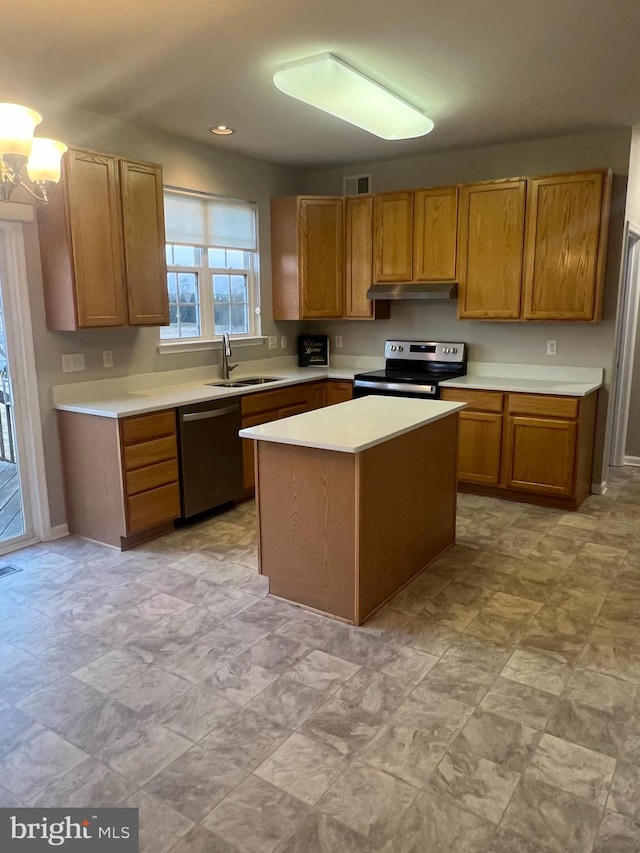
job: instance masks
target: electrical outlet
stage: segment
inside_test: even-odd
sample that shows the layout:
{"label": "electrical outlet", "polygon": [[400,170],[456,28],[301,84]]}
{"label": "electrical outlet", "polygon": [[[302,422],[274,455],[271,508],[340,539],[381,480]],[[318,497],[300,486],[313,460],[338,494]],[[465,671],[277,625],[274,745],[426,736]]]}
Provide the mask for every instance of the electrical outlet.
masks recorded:
{"label": "electrical outlet", "polygon": [[287,345],[287,336],[282,335],[281,338],[281,347],[282,349],[286,349]]}
{"label": "electrical outlet", "polygon": [[553,356],[557,355],[558,347],[558,340],[547,340],[547,348],[546,352],[548,356]]}
{"label": "electrical outlet", "polygon": [[273,336],[269,336],[268,340],[269,344],[269,350],[273,350],[277,349],[278,345],[278,340],[277,335]]}
{"label": "electrical outlet", "polygon": [[62,369],[65,373],[81,371],[85,371],[85,362],[84,353],[76,353],[72,354],[62,354]]}
{"label": "electrical outlet", "polygon": [[113,355],[112,351],[103,351],[102,356],[103,354],[103,368],[113,368]]}
{"label": "electrical outlet", "polygon": [[336,335],[335,338],[335,347],[337,348],[341,348],[343,344],[342,341],[342,336],[340,335]]}

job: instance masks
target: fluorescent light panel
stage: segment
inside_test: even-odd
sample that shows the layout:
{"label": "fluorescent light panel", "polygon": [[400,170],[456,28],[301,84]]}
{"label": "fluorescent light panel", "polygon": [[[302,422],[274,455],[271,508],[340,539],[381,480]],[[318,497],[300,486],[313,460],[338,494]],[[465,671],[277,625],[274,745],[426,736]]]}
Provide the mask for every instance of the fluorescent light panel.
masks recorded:
{"label": "fluorescent light panel", "polygon": [[329,53],[325,53],[288,64],[274,75],[274,83],[282,92],[380,137],[387,140],[414,138],[427,134],[433,129],[434,123],[419,110]]}

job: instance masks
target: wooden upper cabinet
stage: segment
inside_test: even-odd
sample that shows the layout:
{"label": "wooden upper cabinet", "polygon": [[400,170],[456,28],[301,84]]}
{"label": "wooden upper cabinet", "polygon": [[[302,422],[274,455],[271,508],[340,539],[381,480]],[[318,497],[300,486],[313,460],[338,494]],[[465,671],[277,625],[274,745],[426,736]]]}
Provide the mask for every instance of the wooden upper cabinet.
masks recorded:
{"label": "wooden upper cabinet", "polygon": [[388,301],[367,299],[367,293],[373,282],[373,196],[369,195],[345,197],[345,296],[344,317],[348,319],[377,319],[388,318],[390,313]]}
{"label": "wooden upper cabinet", "polygon": [[58,330],[125,325],[126,321],[126,302],[120,212],[120,191],[117,161],[113,157],[70,149],[64,158],[61,181],[51,194],[49,203],[38,208],[38,221],[48,328]]}
{"label": "wooden upper cabinet", "polygon": [[407,282],[412,280],[413,232],[413,191],[377,193],[374,203],[374,272],[375,282]]}
{"label": "wooden upper cabinet", "polygon": [[456,280],[457,219],[458,213],[458,187],[443,187],[430,189],[421,189],[414,192],[413,209],[414,232],[413,237],[413,280],[429,282]]}
{"label": "wooden upper cabinet", "polygon": [[123,161],[116,157],[78,149],[71,149],[64,155],[61,181],[52,191],[49,204],[38,207],[38,222],[47,323],[48,329],[65,331],[85,328],[168,323],[168,316],[162,195],[162,180],[160,167]]}
{"label": "wooden upper cabinet", "polygon": [[526,182],[523,178],[462,186],[460,190],[458,238],[458,272],[459,288],[458,319],[519,319],[520,311],[525,215]]}
{"label": "wooden upper cabinet", "polygon": [[317,200],[308,198],[300,201],[300,228],[301,236],[299,260],[301,269],[303,316],[310,318],[320,318],[341,317],[343,312],[343,200],[339,198]]}
{"label": "wooden upper cabinet", "polygon": [[601,319],[611,186],[611,172],[606,169],[589,172],[556,175],[530,179],[529,186],[525,258],[524,318],[540,320],[577,320],[596,321]]}
{"label": "wooden upper cabinet", "polygon": [[276,198],[271,200],[271,225],[273,300],[273,315],[275,320],[341,318],[343,313],[344,256],[343,251],[343,199],[339,197],[298,197]]}
{"label": "wooden upper cabinet", "polygon": [[128,302],[128,317],[130,325],[165,325],[169,323],[169,315],[165,250],[165,233],[162,178],[161,168],[157,165],[136,163],[122,160],[119,164],[122,201],[123,240]]}

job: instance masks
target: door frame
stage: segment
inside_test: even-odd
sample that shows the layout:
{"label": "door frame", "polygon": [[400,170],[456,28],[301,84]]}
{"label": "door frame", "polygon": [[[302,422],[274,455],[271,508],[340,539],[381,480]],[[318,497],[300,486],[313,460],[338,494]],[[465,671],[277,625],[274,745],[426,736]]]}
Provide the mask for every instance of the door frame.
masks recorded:
{"label": "door frame", "polygon": [[[11,329],[5,329],[8,360],[10,367],[11,391],[14,409],[15,445],[17,449],[18,468],[22,493],[26,533],[9,541],[5,549],[0,542],[0,553],[6,553],[36,542],[54,538],[49,510],[43,440],[28,283],[22,222],[34,220],[33,208],[25,205],[7,205],[7,218],[0,219],[2,291],[5,321],[8,316],[11,320]],[[0,208],[0,217],[6,211]]]}
{"label": "door frame", "polygon": [[622,259],[616,328],[611,413],[611,438],[608,456],[611,467],[620,467],[628,463],[625,451],[628,426],[629,410],[640,299],[640,227],[627,220],[624,227]]}

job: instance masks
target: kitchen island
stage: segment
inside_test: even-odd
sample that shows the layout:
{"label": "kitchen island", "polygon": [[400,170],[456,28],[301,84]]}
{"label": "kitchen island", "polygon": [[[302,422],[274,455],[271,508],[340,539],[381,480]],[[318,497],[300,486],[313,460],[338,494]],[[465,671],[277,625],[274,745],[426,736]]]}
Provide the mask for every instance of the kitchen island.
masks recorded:
{"label": "kitchen island", "polygon": [[431,400],[370,396],[242,430],[241,437],[255,440],[260,573],[268,576],[270,594],[356,625],[361,623],[455,541],[457,414],[465,404]]}

